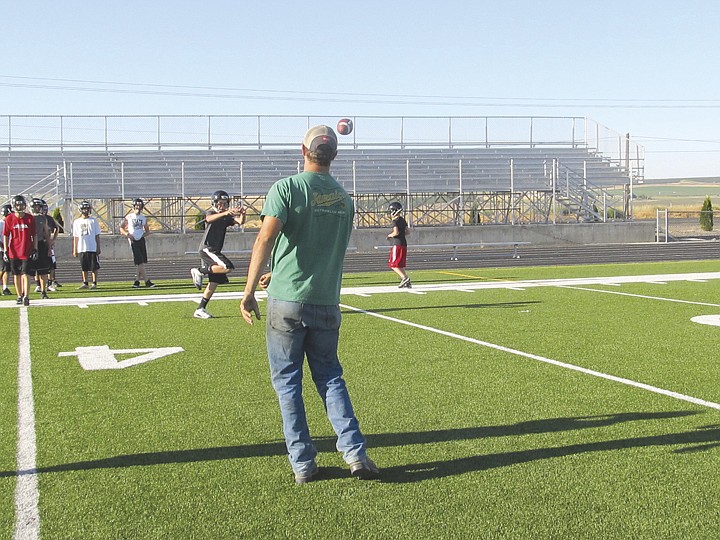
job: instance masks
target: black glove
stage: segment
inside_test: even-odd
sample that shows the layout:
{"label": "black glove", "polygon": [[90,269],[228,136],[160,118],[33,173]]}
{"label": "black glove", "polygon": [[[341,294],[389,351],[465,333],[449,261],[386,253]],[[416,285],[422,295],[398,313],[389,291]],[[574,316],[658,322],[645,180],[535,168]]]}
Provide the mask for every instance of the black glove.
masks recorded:
{"label": "black glove", "polygon": [[3,252],[3,253],[2,257],[4,262],[9,262],[9,257],[7,252]]}
{"label": "black glove", "polygon": [[36,249],[33,249],[30,254],[29,259],[34,262],[37,261],[38,257],[38,253]]}

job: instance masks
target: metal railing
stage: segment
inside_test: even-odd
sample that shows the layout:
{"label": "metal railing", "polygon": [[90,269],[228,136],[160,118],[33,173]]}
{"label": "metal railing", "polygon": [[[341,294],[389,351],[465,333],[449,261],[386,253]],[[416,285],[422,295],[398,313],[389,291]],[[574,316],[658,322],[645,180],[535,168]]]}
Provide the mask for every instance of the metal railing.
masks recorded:
{"label": "metal railing", "polygon": [[[236,148],[297,147],[305,130],[315,124],[335,125],[339,118],[322,116],[230,115],[107,115],[101,116],[79,115],[50,116],[44,115],[0,115],[0,146],[10,151],[40,149],[72,150],[85,149],[103,149],[107,151],[123,149]],[[349,136],[340,137],[340,145],[355,148],[383,148],[483,146],[487,148],[508,146],[585,148],[602,154],[637,177],[644,176],[644,149],[627,135],[622,135],[586,117],[495,116],[430,117],[424,116],[353,116],[355,128]]]}
{"label": "metal railing", "polygon": [[[366,190],[356,175],[363,165],[353,161],[350,177],[340,179],[346,190],[355,198],[358,211],[357,227],[383,226],[387,205],[394,200],[403,200],[413,226],[454,225],[493,223],[517,224],[534,222],[601,221],[630,218],[627,208],[629,190],[623,189],[621,196],[593,183],[588,179],[586,162],[575,163],[581,170],[574,169],[557,159],[535,161],[532,168],[518,166],[512,158],[504,163],[498,161],[492,170],[492,183],[472,173],[463,161],[445,160],[442,183],[438,181],[438,171],[416,170],[409,159],[405,161],[402,182],[392,188],[386,181],[382,189]],[[161,182],[168,173],[166,165],[161,176],[154,176],[146,171],[131,183],[127,183],[122,170],[119,180],[111,177],[112,183],[93,193],[102,178],[95,173],[91,178],[93,182],[76,185],[72,162],[22,191],[29,196],[40,196],[47,199],[51,207],[61,207],[64,220],[69,223],[81,200],[92,199],[94,208],[107,208],[113,215],[105,217],[108,231],[115,232],[113,220],[123,202],[136,197],[155,199],[159,204],[156,217],[163,230],[170,232],[184,231],[193,226],[192,217],[199,211],[208,192],[207,185],[201,190],[196,183],[187,189],[183,163],[179,163],[171,176],[179,176],[169,187]],[[275,176],[259,189],[249,190],[244,188],[242,181],[236,186],[221,184],[241,199],[262,201]],[[263,205],[260,201],[257,205],[257,214]]]}

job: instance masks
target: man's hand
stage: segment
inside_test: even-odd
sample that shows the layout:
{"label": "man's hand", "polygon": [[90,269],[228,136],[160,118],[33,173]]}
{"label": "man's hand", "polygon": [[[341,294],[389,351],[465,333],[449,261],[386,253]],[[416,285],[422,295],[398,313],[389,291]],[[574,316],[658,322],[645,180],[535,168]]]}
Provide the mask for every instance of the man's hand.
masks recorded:
{"label": "man's hand", "polygon": [[258,283],[261,288],[266,289],[269,285],[271,280],[272,274],[272,272],[267,272],[261,276]]}
{"label": "man's hand", "polygon": [[259,307],[257,302],[253,294],[245,294],[240,302],[240,310],[244,320],[250,325],[253,325],[253,312],[258,321],[261,319]]}
{"label": "man's hand", "polygon": [[34,261],[33,262],[37,261],[38,257],[38,253],[36,249],[33,249],[30,254],[29,257],[30,261]]}
{"label": "man's hand", "polygon": [[5,250],[3,253],[3,260],[5,263],[9,262],[9,256],[7,252]]}

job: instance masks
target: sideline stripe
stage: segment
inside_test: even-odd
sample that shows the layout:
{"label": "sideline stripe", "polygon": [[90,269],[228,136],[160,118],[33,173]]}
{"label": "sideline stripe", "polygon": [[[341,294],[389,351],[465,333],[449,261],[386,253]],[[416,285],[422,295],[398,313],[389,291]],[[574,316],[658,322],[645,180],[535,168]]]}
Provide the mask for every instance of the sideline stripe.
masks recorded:
{"label": "sideline stripe", "polygon": [[395,318],[343,304],[340,305],[343,308],[393,322],[432,332],[449,337],[531,359],[575,371],[638,388],[713,409],[720,410],[720,404],[700,399],[628,379],[607,374],[593,370],[555,360],[495,344],[446,331]]}
{"label": "sideline stripe", "polygon": [[[720,271],[709,273],[694,273],[628,276],[572,278],[533,280],[500,280],[493,278],[472,277],[486,280],[475,282],[414,284],[411,290],[398,289],[397,285],[345,287],[341,289],[341,295],[406,294],[418,294],[449,291],[481,291],[491,289],[521,289],[542,287],[617,286],[628,283],[669,282],[699,280],[713,280],[720,279]],[[96,305],[113,304],[129,304],[171,302],[199,301],[201,294],[196,292],[191,294],[159,294],[105,297],[81,294],[81,297],[72,297],[46,300],[34,304],[33,309],[44,307],[75,306],[82,308],[90,308]],[[216,292],[213,298],[218,300],[238,299],[242,298],[242,292]],[[0,300],[0,308],[17,309],[16,302]],[[255,297],[259,300],[267,296],[266,291],[258,291]]]}
{"label": "sideline stripe", "polygon": [[31,365],[28,311],[24,305],[20,310],[18,383],[18,420],[17,479],[15,495],[15,530],[13,540],[34,540],[39,538],[40,526],[38,507],[39,496],[36,463],[36,438]]}
{"label": "sideline stripe", "polygon": [[502,278],[493,278],[482,276],[477,276],[460,273],[455,272],[443,271],[436,271],[440,274],[456,276],[461,277],[474,279],[478,279],[494,281],[502,281]]}

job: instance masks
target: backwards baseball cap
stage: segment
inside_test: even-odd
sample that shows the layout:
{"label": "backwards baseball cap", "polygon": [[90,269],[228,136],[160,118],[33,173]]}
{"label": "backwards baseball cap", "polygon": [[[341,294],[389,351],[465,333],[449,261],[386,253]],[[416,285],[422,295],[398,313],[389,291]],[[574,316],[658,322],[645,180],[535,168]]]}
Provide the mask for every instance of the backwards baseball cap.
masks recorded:
{"label": "backwards baseball cap", "polygon": [[310,128],[306,133],[303,140],[303,144],[309,151],[333,155],[337,150],[337,137],[332,128],[324,125],[320,125]]}

